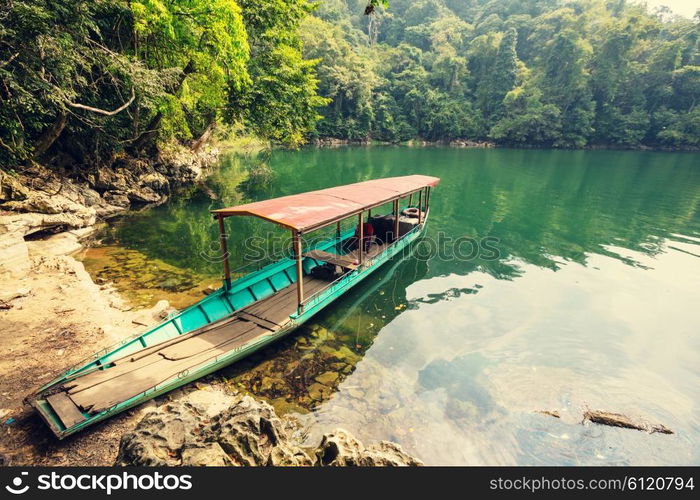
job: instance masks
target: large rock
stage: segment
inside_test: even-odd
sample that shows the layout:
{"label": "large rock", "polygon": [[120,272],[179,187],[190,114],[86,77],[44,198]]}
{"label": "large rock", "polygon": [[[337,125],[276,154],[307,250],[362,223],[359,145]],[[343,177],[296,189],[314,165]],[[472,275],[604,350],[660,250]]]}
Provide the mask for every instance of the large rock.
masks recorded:
{"label": "large rock", "polygon": [[271,406],[247,396],[229,395],[219,391],[199,390],[167,403],[145,416],[135,429],[122,437],[117,464],[152,466],[172,465],[305,466],[347,466],[352,465],[373,466],[421,465],[420,461],[406,454],[397,444],[383,442],[366,447],[349,433],[340,429],[323,436],[320,447],[310,449],[302,447],[297,440],[298,423],[279,417]]}
{"label": "large rock", "polygon": [[289,436],[289,424],[278,417],[272,407],[266,403],[257,401],[249,396],[245,396],[215,417],[209,430],[209,438],[217,441],[228,455],[239,465],[251,466],[258,465],[291,466],[312,465],[311,458],[298,446],[292,443]]}
{"label": "large rock", "polygon": [[316,453],[317,464],[323,466],[418,466],[423,465],[421,461],[405,453],[399,445],[387,441],[383,441],[366,447],[350,433],[342,429],[338,429],[324,435]]}
{"label": "large rock", "polygon": [[29,272],[31,265],[28,248],[22,236],[15,234],[0,234],[0,277],[4,274],[14,277],[20,277],[25,275]]}
{"label": "large rock", "polygon": [[58,234],[52,235],[45,239],[27,242],[27,246],[31,257],[41,256],[45,255],[50,256],[56,256],[69,255],[80,250],[82,246],[77,236],[69,232],[63,232]]}

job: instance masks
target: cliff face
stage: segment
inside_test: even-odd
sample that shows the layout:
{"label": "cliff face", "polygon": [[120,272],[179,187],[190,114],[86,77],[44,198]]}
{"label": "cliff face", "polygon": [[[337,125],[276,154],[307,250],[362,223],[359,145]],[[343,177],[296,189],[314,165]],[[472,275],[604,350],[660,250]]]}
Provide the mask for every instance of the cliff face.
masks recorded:
{"label": "cliff face", "polygon": [[202,179],[207,169],[217,158],[218,152],[212,149],[195,153],[186,150],[163,153],[153,160],[144,160],[125,157],[116,159],[110,166],[99,166],[83,170],[68,169],[56,170],[34,164],[17,173],[0,171],[0,275],[22,276],[30,270],[30,254],[25,237],[42,232],[56,232],[73,230],[92,226],[99,220],[103,220],[137,205],[161,203],[173,192],[179,188],[195,183]]}

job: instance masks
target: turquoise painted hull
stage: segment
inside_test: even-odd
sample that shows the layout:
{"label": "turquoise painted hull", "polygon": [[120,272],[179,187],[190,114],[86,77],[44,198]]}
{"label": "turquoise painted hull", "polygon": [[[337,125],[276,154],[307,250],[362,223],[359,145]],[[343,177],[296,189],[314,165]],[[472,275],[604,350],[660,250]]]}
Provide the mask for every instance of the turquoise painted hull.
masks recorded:
{"label": "turquoise painted hull", "polygon": [[[229,290],[222,287],[205,298],[140,335],[125,340],[116,345],[94,354],[91,358],[73,367],[42,387],[26,400],[39,412],[57,437],[63,438],[82,429],[216,371],[245,357],[288,334],[307,321],[368,276],[387,261],[404,250],[420,237],[425,227],[425,222],[403,236],[380,254],[367,261],[360,267],[350,272],[307,302],[303,310],[291,315],[290,320],[282,329],[252,340],[199,366],[191,372],[186,371],[100,413],[93,415],[84,414],[85,420],[69,428],[65,427],[47,402],[44,395],[74,378],[95,370],[103,369],[112,361],[184,334],[225,318],[247,306],[295,283],[295,260],[286,258],[234,281]],[[332,240],[316,246],[319,250],[332,250],[340,241]],[[306,273],[320,263],[308,257],[302,262]],[[353,235],[351,230],[340,238],[342,240]]]}

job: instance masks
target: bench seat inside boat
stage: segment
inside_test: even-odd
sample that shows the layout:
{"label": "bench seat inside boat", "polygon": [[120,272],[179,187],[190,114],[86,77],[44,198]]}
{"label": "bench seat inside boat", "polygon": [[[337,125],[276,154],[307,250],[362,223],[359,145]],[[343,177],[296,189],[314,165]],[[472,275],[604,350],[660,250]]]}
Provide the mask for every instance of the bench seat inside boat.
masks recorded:
{"label": "bench seat inside boat", "polygon": [[[359,254],[357,249],[351,251],[343,255],[328,252],[316,249],[302,254],[306,257],[312,258],[318,261],[334,264],[346,269],[352,270],[358,268]],[[387,243],[376,242],[378,243],[372,243],[367,251],[363,253],[363,259],[368,260],[378,255],[387,247]]]}
{"label": "bench seat inside boat", "polygon": [[[113,361],[104,369],[97,369],[65,382],[60,392],[49,403],[67,428],[79,421],[80,410],[93,414],[101,412],[142,393],[156,385],[179,375],[184,377],[199,366],[256,338],[274,333],[283,327],[297,308],[296,286],[292,285],[221,320]],[[309,296],[327,286],[328,282],[304,276],[304,290]]]}

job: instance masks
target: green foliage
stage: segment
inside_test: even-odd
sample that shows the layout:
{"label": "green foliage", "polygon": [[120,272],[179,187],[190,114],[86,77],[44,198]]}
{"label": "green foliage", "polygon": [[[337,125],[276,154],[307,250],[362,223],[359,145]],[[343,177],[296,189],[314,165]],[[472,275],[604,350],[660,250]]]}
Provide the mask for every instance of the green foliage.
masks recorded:
{"label": "green foliage", "polygon": [[508,144],[534,144],[551,145],[561,136],[561,113],[558,107],[552,104],[543,104],[541,92],[537,87],[531,84],[527,84],[509,91],[503,101],[504,110],[502,118],[496,122],[490,131],[490,138]]}
{"label": "green foliage", "polygon": [[123,35],[123,21],[131,17],[128,6],[122,2],[63,0],[21,0],[3,3],[0,13],[0,165],[11,166],[30,159],[52,144],[52,135],[63,133],[67,140],[73,141],[72,149],[76,154],[89,155],[112,147],[129,135],[128,119],[122,114],[111,116],[87,112],[70,105],[77,103],[112,111],[128,101],[132,89],[137,89],[143,106],[151,106],[160,99],[169,76],[152,73],[140,62],[123,53],[117,53],[116,41]]}
{"label": "green foliage", "polygon": [[241,88],[231,88],[228,111],[229,115],[243,121],[256,133],[292,147],[302,144],[307,134],[313,131],[320,116],[316,110],[329,101],[317,95],[318,80],[315,73],[316,59],[303,59],[300,38],[297,31],[299,24],[311,8],[306,0],[260,2],[256,0],[241,0],[251,51],[251,58],[248,64],[248,71],[251,76],[250,82]]}
{"label": "green foliage", "polygon": [[217,125],[243,124],[249,132],[294,148],[311,136],[398,142],[418,137],[429,140],[490,139],[500,143],[579,148],[591,144],[634,146],[700,147],[698,100],[700,96],[700,20],[649,13],[645,7],[625,1],[581,0],[391,0],[319,0],[75,0],[0,0],[0,165],[7,169],[35,160],[61,165],[109,162],[125,150],[136,153],[157,148],[169,141],[195,145]]}
{"label": "green foliage", "polygon": [[356,0],[325,0],[314,17],[303,22],[302,35],[306,57],[321,59],[318,68],[320,94],[331,99],[317,127],[317,135],[359,140],[376,139],[396,142],[416,137],[432,140],[450,140],[460,138],[491,139],[499,143],[575,147],[597,144],[633,147],[643,145],[678,147],[698,145],[695,111],[700,92],[697,67],[700,63],[700,17],[693,20],[648,12],[645,7],[625,1],[577,0],[502,0],[392,0],[388,9],[377,6],[371,16],[361,16],[363,2]]}
{"label": "green foliage", "polygon": [[200,134],[213,121],[226,102],[227,87],[239,89],[249,81],[246,65],[249,53],[247,38],[240,7],[234,0],[140,0],[129,2],[133,18],[133,55],[147,64],[150,69],[179,72],[176,81],[156,110],[163,117],[159,123],[161,139],[190,139]]}
{"label": "green foliage", "polygon": [[207,133],[216,122],[242,120],[257,134],[291,145],[300,144],[319,118],[316,109],[327,102],[316,94],[315,62],[303,59],[297,27],[310,8],[306,0],[263,0],[259,1],[209,0],[0,0],[0,165],[7,168],[37,159],[63,164],[109,162],[123,150],[138,152],[173,140],[185,143]]}

